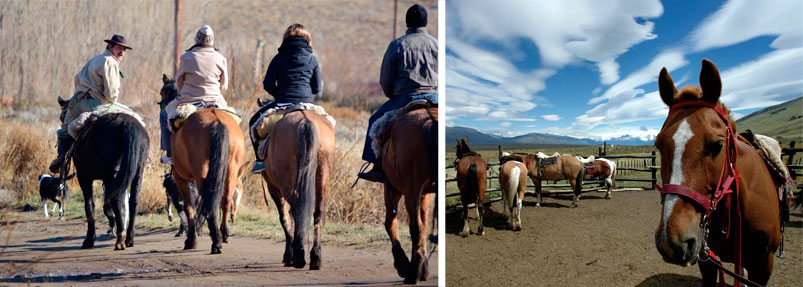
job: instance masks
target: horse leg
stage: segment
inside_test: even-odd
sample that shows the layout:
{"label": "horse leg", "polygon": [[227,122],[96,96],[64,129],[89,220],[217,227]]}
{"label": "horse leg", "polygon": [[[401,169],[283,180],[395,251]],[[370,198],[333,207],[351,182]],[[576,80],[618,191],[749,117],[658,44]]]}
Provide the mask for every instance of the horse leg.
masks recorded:
{"label": "horse leg", "polygon": [[222,239],[220,227],[220,223],[218,222],[219,216],[219,209],[210,210],[206,217],[207,222],[210,236],[212,240],[211,254],[222,254]]}
{"label": "horse leg", "polygon": [[536,191],[537,196],[537,200],[536,207],[540,207],[542,203],[542,192],[541,179],[539,178],[534,178],[534,183]]}
{"label": "horse leg", "polygon": [[279,188],[270,184],[263,172],[263,178],[267,184],[270,195],[276,206],[279,217],[285,236],[285,250],[282,261],[285,267],[292,266],[293,256],[292,244],[294,237],[294,223],[290,214],[290,209],[289,205],[281,195]]}
{"label": "horse leg", "polygon": [[508,198],[507,189],[503,184],[501,188],[502,188],[503,207],[502,212],[503,210],[503,216],[507,217],[508,219],[508,228],[512,228],[512,216],[508,216],[508,213],[513,211],[509,210],[511,206]]}
{"label": "horse leg", "polygon": [[[461,196],[461,201],[463,205],[462,212],[462,216],[464,223],[463,228],[459,235],[463,237],[467,237],[471,232],[468,217],[468,209],[469,211],[468,203],[467,199],[463,196]],[[395,206],[394,204],[394,208],[395,210]]]}
{"label": "horse leg", "polygon": [[110,207],[114,213],[114,219],[116,227],[116,232],[117,238],[115,244],[114,250],[125,250],[125,246],[124,241],[126,237],[126,231],[124,219],[123,212],[125,208],[125,202],[116,198],[112,198],[109,202]]}
{"label": "horse leg", "polygon": [[135,219],[138,212],[138,196],[141,188],[141,184],[143,169],[144,168],[140,167],[137,172],[134,178],[130,187],[129,192],[126,199],[127,201],[126,219],[127,225],[127,237],[125,243],[126,247],[134,247],[135,227]]}
{"label": "horse leg", "polygon": [[700,272],[702,276],[702,280],[703,282],[702,286],[707,287],[715,287],[717,282],[717,276],[718,270],[716,266],[712,262],[708,261],[705,262],[701,261],[698,263]]}
{"label": "horse leg", "polygon": [[223,243],[229,243],[228,239],[229,235],[229,224],[228,220],[232,211],[232,204],[233,190],[236,186],[237,174],[237,168],[232,169],[231,164],[228,168],[228,175],[225,182],[224,187],[224,193],[221,197],[221,202],[220,206],[221,212],[221,221],[220,228],[221,238]]}
{"label": "horse leg", "polygon": [[323,164],[320,164],[316,176],[316,199],[313,216],[314,218],[314,231],[313,246],[310,255],[310,270],[320,270],[322,263],[322,254],[321,239],[326,219],[326,209],[328,202],[328,188],[327,184],[329,181],[329,167]]}
{"label": "horse leg", "polygon": [[197,240],[195,216],[196,211],[194,210],[192,194],[187,180],[181,178],[174,173],[173,177],[180,192],[182,200],[184,203],[184,212],[187,222],[187,238],[184,244],[184,250],[197,248]]}
{"label": "horse leg", "polygon": [[419,280],[419,277],[423,261],[424,253],[422,250],[424,245],[421,241],[425,241],[425,238],[422,238],[422,229],[424,229],[421,216],[421,208],[422,196],[418,196],[416,197],[406,197],[405,200],[406,209],[410,217],[409,220],[409,229],[413,246],[412,247],[409,269],[407,275],[404,280],[404,284],[417,284]]}
{"label": "horse leg", "polygon": [[106,216],[109,224],[109,226],[106,232],[107,235],[111,238],[116,238],[116,234],[114,233],[115,229],[116,223],[114,212],[111,205],[108,203],[104,202],[102,207],[104,215]]}
{"label": "horse leg", "polygon": [[429,236],[430,230],[430,220],[433,216],[433,207],[436,196],[434,192],[424,194],[421,201],[420,210],[421,215],[420,218],[420,223],[421,221],[419,232],[421,234],[419,238],[422,262],[417,265],[413,262],[413,267],[420,266],[419,273],[419,281],[427,281],[429,273],[428,265],[429,257],[427,245],[427,239]]}
{"label": "horse leg", "polygon": [[[755,264],[749,267],[746,267],[747,271],[747,276],[749,280],[759,284],[766,287],[771,275],[774,263],[775,254],[771,252],[766,252],[766,260],[757,260],[760,262],[755,262]],[[753,258],[761,258],[762,255],[757,256]]]}
{"label": "horse leg", "polygon": [[613,183],[611,178],[609,177],[605,179],[605,183],[607,187],[607,191],[605,197],[605,199],[610,199],[613,186]]}
{"label": "horse leg", "polygon": [[92,181],[91,179],[81,178],[79,175],[79,184],[81,187],[84,198],[85,212],[87,219],[87,232],[86,237],[82,245],[81,249],[88,249],[93,247],[94,245],[96,235],[95,234],[95,222],[94,213],[95,207],[93,198]]}
{"label": "horse leg", "polygon": [[57,202],[59,206],[59,220],[62,221],[64,220],[64,205],[66,201],[66,196],[62,196],[60,200],[57,200]]}
{"label": "horse leg", "polygon": [[[170,193],[166,193],[167,202],[166,203],[166,207],[168,218],[168,219],[171,223],[173,220],[173,213],[171,207],[171,198],[169,194]],[[178,208],[178,206],[175,207]]]}
{"label": "horse leg", "polygon": [[385,205],[386,209],[385,226],[386,231],[392,243],[392,252],[394,259],[394,266],[399,276],[405,278],[408,271],[409,260],[402,247],[401,244],[398,232],[397,207],[402,195],[387,182],[385,184]]}
{"label": "horse leg", "polygon": [[478,218],[479,223],[478,228],[477,235],[481,235],[480,236],[484,235],[483,217],[485,212],[485,205],[483,200],[481,200],[477,202],[477,208],[476,210]]}
{"label": "horse leg", "polygon": [[578,207],[579,200],[580,194],[580,189],[583,187],[578,184],[579,183],[576,177],[573,179],[569,179],[569,182],[574,192],[574,195],[572,203],[569,207],[572,208]]}

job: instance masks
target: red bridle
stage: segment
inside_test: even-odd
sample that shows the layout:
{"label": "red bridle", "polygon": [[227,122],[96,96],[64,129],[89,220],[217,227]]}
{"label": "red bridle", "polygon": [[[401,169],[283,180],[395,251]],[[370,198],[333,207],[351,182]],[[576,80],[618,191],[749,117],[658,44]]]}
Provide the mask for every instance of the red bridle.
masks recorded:
{"label": "red bridle", "polygon": [[[675,194],[691,200],[704,210],[705,212],[701,221],[701,228],[704,228],[705,236],[703,243],[704,249],[702,253],[705,257],[701,259],[704,261],[712,258],[716,261],[716,255],[708,248],[707,243],[709,231],[709,224],[712,213],[716,211],[719,202],[729,194],[733,194],[734,210],[731,212],[736,216],[737,222],[735,234],[736,238],[735,251],[735,269],[737,276],[741,276],[742,272],[741,258],[740,254],[741,246],[741,214],[738,201],[739,195],[739,185],[740,177],[736,166],[737,154],[736,139],[735,134],[729,123],[729,118],[727,114],[719,105],[705,101],[699,100],[681,102],[670,107],[670,114],[674,110],[686,107],[707,107],[716,111],[720,118],[724,123],[726,127],[726,144],[723,163],[717,185],[713,195],[710,199],[705,197],[701,193],[683,185],[675,184],[664,184],[663,187],[655,186],[660,191],[662,204],[666,194]],[[720,271],[720,283],[724,285],[724,277]],[[730,232],[726,232],[726,237],[730,237]],[[735,193],[732,187],[735,183]],[[728,173],[724,174],[727,169]],[[729,221],[728,226],[731,226]]]}

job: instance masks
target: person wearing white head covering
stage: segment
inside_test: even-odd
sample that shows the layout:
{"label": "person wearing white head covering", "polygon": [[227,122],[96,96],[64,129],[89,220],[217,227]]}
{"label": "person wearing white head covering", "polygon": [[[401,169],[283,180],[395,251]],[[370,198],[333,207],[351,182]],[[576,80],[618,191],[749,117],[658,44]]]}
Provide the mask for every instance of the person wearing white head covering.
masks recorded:
{"label": "person wearing white head covering", "polygon": [[[227,103],[222,94],[227,87],[228,82],[227,59],[213,47],[214,41],[214,33],[210,25],[203,25],[196,33],[194,40],[195,44],[186,51],[180,58],[179,68],[176,75],[176,87],[180,94],[164,108],[164,112],[169,115],[181,104],[203,102],[207,105],[215,105],[219,108],[228,108]],[[169,153],[170,145],[167,146],[168,155],[162,158],[163,163],[172,164]],[[162,133],[162,137],[169,141],[169,134]]]}

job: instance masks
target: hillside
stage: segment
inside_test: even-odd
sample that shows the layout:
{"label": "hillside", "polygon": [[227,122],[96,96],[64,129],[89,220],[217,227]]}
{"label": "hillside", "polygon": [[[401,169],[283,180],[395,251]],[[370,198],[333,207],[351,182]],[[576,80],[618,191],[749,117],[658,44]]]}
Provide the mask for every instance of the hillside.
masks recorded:
{"label": "hillside", "polygon": [[793,140],[798,141],[798,147],[803,139],[803,96],[796,99],[760,110],[750,114],[736,121],[736,127],[739,133],[749,129],[756,133],[762,134],[776,138],[780,142],[782,146],[788,146],[789,142]]}
{"label": "hillside", "polygon": [[[500,145],[521,147],[566,146],[576,146],[601,145],[602,141],[585,138],[579,138],[542,133],[531,133],[514,137],[503,137],[495,135],[486,134],[472,128],[455,126],[457,127],[446,127],[446,137],[447,147],[451,147],[454,143],[452,140],[456,137],[461,139],[468,136],[470,145],[488,145],[493,146]],[[618,138],[613,138],[606,141],[608,144],[619,145],[631,145],[635,146],[646,145],[652,145],[652,140],[647,141],[625,135]]]}

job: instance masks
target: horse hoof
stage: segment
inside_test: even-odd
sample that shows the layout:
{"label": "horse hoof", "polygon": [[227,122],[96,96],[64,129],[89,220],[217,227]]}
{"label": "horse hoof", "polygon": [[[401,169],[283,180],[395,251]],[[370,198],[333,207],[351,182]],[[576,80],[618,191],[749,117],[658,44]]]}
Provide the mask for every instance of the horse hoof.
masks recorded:
{"label": "horse hoof", "polygon": [[173,220],[173,217],[172,216],[168,216],[169,223],[170,222],[174,221]]}
{"label": "horse hoof", "polygon": [[127,247],[133,247],[134,245],[134,244],[133,240],[129,241],[130,240],[126,240],[125,245]]}
{"label": "horse hoof", "polygon": [[82,245],[81,249],[90,249],[94,247],[94,242],[92,242],[84,241]]}
{"label": "horse hoof", "polygon": [[299,260],[294,260],[293,265],[294,268],[300,269],[305,267],[306,263],[307,262],[303,259],[297,259]]}
{"label": "horse hoof", "polygon": [[541,207],[541,204],[540,203],[536,203],[535,207],[536,206],[537,207]]}
{"label": "horse hoof", "polygon": [[58,220],[61,221],[65,221],[64,217],[62,216],[60,216]]}
{"label": "horse hoof", "polygon": [[412,276],[414,277],[409,277],[404,279],[403,283],[406,284],[416,284],[418,283],[418,279],[417,276]]}
{"label": "horse hoof", "polygon": [[311,262],[310,265],[310,270],[320,270],[321,268],[321,264],[320,262],[314,263],[316,262]]}
{"label": "horse hoof", "polygon": [[121,250],[125,250],[125,248],[126,248],[124,244],[120,243],[116,243],[115,246],[114,250],[116,251]]}
{"label": "horse hoof", "polygon": [[210,254],[222,254],[222,250],[219,248],[213,247]]}
{"label": "horse hoof", "polygon": [[289,267],[293,266],[292,262],[290,261],[284,261],[286,262],[282,262],[284,263],[284,267]]}
{"label": "horse hoof", "polygon": [[460,236],[466,238],[464,237],[468,237],[469,234],[466,232],[464,231],[459,233]]}
{"label": "horse hoof", "polygon": [[196,249],[196,245],[194,244],[186,244],[185,242],[184,249],[185,250]]}

